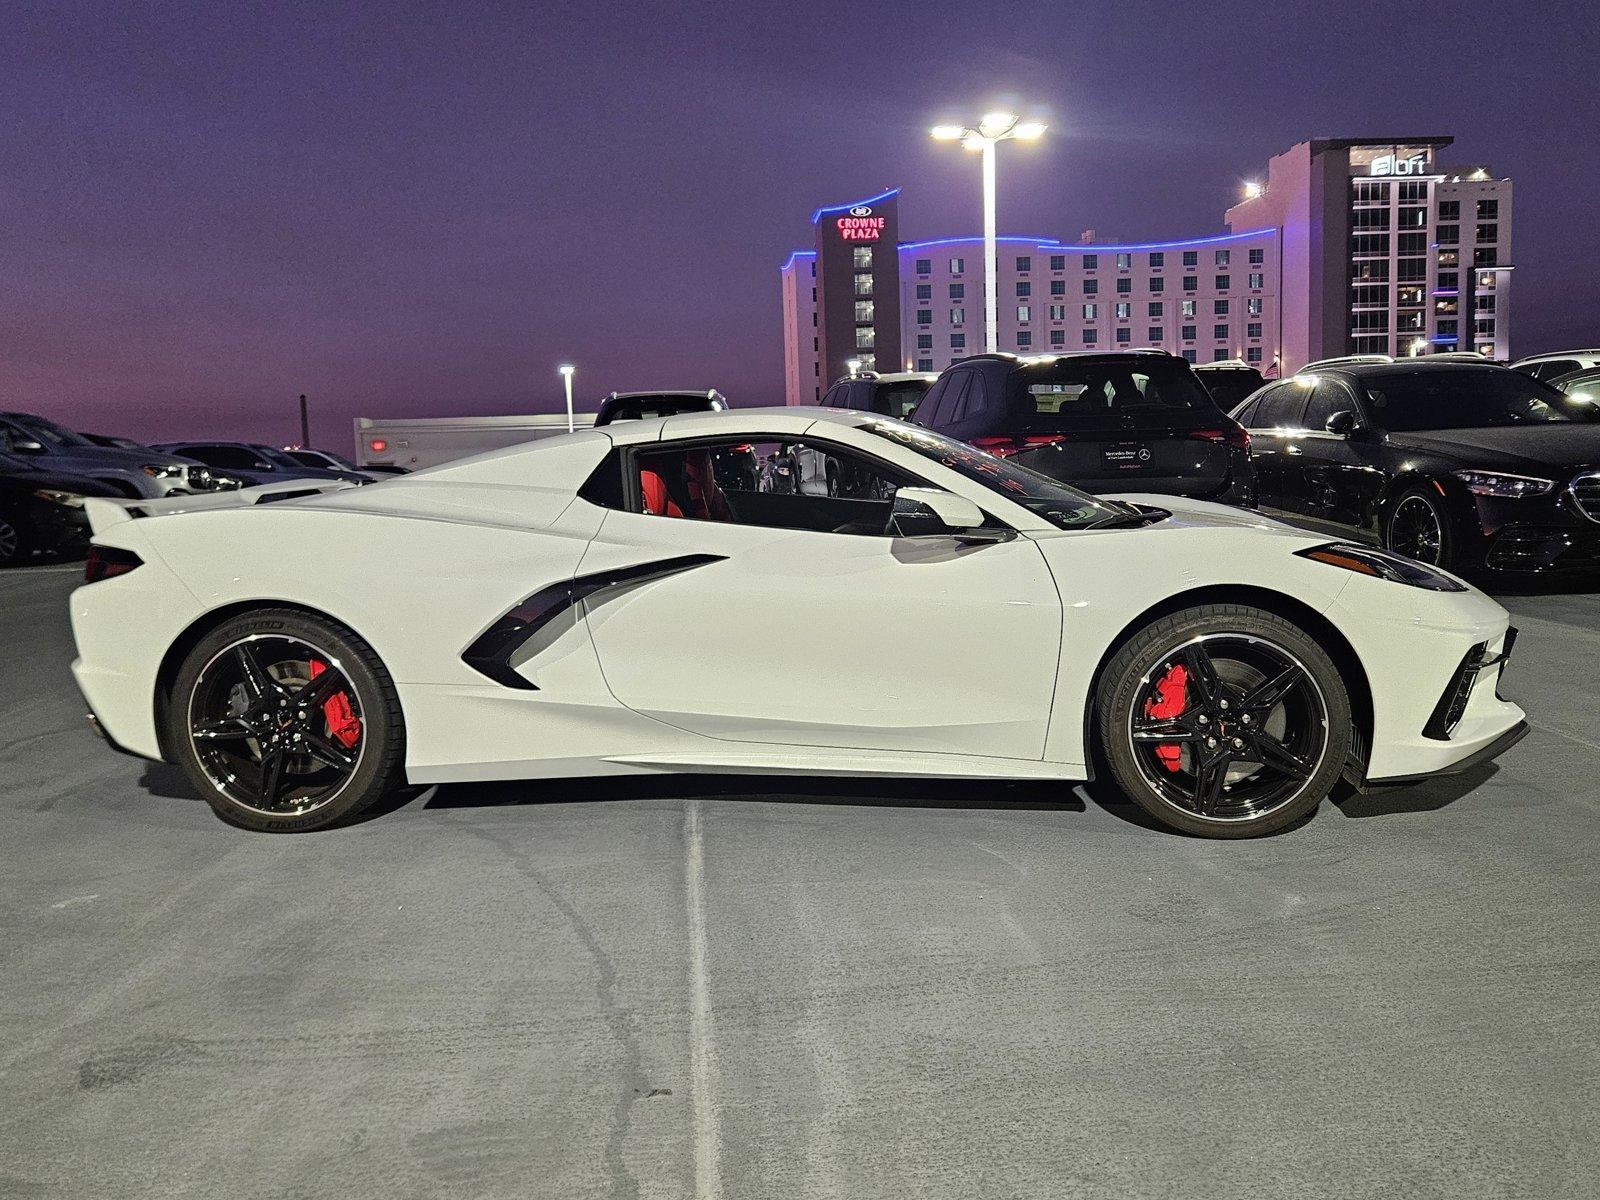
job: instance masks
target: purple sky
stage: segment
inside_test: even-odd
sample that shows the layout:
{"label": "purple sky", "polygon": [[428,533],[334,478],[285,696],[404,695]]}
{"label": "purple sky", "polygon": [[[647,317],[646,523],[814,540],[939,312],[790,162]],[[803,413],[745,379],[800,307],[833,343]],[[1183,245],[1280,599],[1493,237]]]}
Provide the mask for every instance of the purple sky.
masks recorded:
{"label": "purple sky", "polygon": [[1600,342],[1600,141],[1592,39],[1550,34],[1593,27],[1588,4],[1467,3],[1411,10],[1385,4],[782,3],[289,5],[0,3],[0,406],[44,412],[77,427],[155,440],[192,436],[293,439],[297,393],[312,395],[314,441],[348,452],[351,417],[531,411],[559,405],[558,360],[575,360],[580,403],[614,388],[717,385],[737,402],[782,402],[778,264],[808,240],[813,207],[902,185],[901,232],[908,240],[978,231],[978,177],[970,157],[925,137],[930,122],[975,114],[1008,97],[1053,125],[1044,145],[1002,150],[1000,231],[1148,239],[1215,232],[1242,179],[1259,174],[1268,155],[1306,137],[1452,133],[1455,159],[1487,161],[1516,180],[1514,334],[1517,354]]}

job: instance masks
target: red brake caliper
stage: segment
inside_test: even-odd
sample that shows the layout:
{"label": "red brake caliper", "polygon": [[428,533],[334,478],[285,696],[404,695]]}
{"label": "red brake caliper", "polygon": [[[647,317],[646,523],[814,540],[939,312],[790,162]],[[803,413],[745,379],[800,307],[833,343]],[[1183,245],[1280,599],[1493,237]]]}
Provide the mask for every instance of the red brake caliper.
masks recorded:
{"label": "red brake caliper", "polygon": [[[1180,664],[1171,667],[1154,685],[1155,695],[1145,701],[1144,712],[1146,717],[1156,720],[1170,720],[1180,715],[1186,709],[1186,686],[1188,675],[1186,668]],[[1181,747],[1175,743],[1160,743],[1155,746],[1155,753],[1167,771],[1175,773],[1181,769]]]}
{"label": "red brake caliper", "polygon": [[[348,696],[343,690],[323,702],[322,708],[332,737],[347,748],[353,747],[359,739],[361,730],[360,720],[355,714]],[[327,668],[319,660],[311,660],[309,668],[313,680]]]}

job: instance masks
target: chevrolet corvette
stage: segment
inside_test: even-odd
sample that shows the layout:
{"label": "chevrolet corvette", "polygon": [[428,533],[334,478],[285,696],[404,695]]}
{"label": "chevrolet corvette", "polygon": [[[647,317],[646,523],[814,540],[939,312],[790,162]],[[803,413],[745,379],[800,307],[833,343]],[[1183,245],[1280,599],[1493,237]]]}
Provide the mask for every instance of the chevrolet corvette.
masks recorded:
{"label": "chevrolet corvette", "polygon": [[[96,726],[116,749],[177,765],[223,820],[262,832],[308,830],[345,822],[402,784],[657,772],[790,773],[1080,781],[1104,775],[1163,825],[1223,838],[1272,833],[1305,818],[1344,778],[1357,787],[1404,782],[1489,761],[1526,733],[1523,710],[1497,693],[1514,634],[1502,607],[1447,572],[1382,550],[1328,540],[1247,511],[1172,496],[1095,497],[944,435],[872,413],[811,408],[694,413],[617,424],[497,451],[367,486],[288,482],[221,495],[162,501],[87,501],[94,536],[84,583],[70,599],[78,681]],[[773,488],[768,474],[724,469],[728,461],[789,461],[820,452],[856,484],[836,496]]]}

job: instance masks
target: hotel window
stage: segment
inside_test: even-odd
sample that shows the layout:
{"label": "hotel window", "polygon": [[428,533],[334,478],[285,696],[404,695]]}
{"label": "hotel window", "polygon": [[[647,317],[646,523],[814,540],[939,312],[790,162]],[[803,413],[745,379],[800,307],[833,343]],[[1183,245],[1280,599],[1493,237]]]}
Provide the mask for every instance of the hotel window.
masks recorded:
{"label": "hotel window", "polygon": [[1227,249],[1219,249],[1214,252],[1214,265],[1219,266],[1227,266],[1230,264],[1231,252]]}
{"label": "hotel window", "polygon": [[871,297],[873,293],[873,276],[869,274],[861,274],[854,277],[854,294],[858,297]]}
{"label": "hotel window", "polygon": [[1060,321],[1065,320],[1066,306],[1061,304],[1053,304],[1049,306],[1049,319],[1053,321]]}
{"label": "hotel window", "polygon": [[1400,233],[1396,240],[1397,254],[1401,256],[1412,256],[1425,254],[1427,249],[1427,236],[1425,232]]}
{"label": "hotel window", "polygon": [[932,293],[931,284],[918,284],[916,287],[916,299],[919,301],[926,301],[931,300]]}
{"label": "hotel window", "polygon": [[1164,291],[1164,276],[1151,276],[1148,281],[1148,290],[1153,293],[1159,293]]}
{"label": "hotel window", "polygon": [[1352,331],[1358,333],[1374,333],[1387,332],[1389,328],[1389,314],[1385,311],[1367,311],[1353,314],[1351,324]]}
{"label": "hotel window", "polygon": [[1031,269],[1031,256],[1017,256],[1015,260],[1017,272],[1029,272]]}
{"label": "hotel window", "polygon": [[1016,288],[1016,295],[1019,297],[1029,297],[1031,294],[1031,283],[1027,281],[1018,281],[1015,286]]}
{"label": "hotel window", "polygon": [[1389,263],[1385,260],[1368,260],[1352,264],[1352,280],[1356,282],[1380,282],[1387,281],[1389,277]]}
{"label": "hotel window", "polygon": [[871,323],[874,319],[874,303],[870,300],[857,300],[855,304],[855,322],[860,323]]}
{"label": "hotel window", "polygon": [[1016,342],[1019,349],[1031,349],[1032,341],[1031,331],[1019,331],[1017,335]]}
{"label": "hotel window", "polygon": [[1182,277],[1182,287],[1184,291],[1196,291],[1198,284],[1198,278],[1194,275],[1186,275]]}
{"label": "hotel window", "polygon": [[811,315],[811,322],[814,328],[818,328],[818,315],[814,310]]}
{"label": "hotel window", "polygon": [[1087,303],[1082,306],[1082,319],[1088,321],[1097,319],[1098,305],[1094,303]]}
{"label": "hotel window", "polygon": [[1473,266],[1477,268],[1496,265],[1496,251],[1494,247],[1476,247],[1474,251]]}
{"label": "hotel window", "polygon": [[1495,323],[1492,317],[1475,320],[1475,334],[1481,336],[1486,335],[1493,336],[1495,332]]}
{"label": "hotel window", "polygon": [[1264,287],[1264,273],[1250,273],[1248,276],[1248,287],[1253,290],[1258,290]]}
{"label": "hotel window", "polygon": [[1127,320],[1131,318],[1131,303],[1127,302],[1120,302],[1115,305],[1115,317],[1119,320]]}
{"label": "hotel window", "polygon": [[1351,252],[1353,257],[1387,257],[1390,251],[1390,235],[1386,233],[1374,234],[1373,233],[1353,235],[1351,239]]}
{"label": "hotel window", "polygon": [[1150,326],[1147,330],[1147,338],[1152,344],[1159,343],[1164,338],[1164,330],[1162,326]]}
{"label": "hotel window", "polygon": [[949,268],[950,274],[957,275],[963,274],[964,270],[964,259],[960,257],[952,257],[949,261]]}
{"label": "hotel window", "polygon": [[950,310],[950,324],[953,326],[960,326],[964,325],[964,307],[955,307]]}
{"label": "hotel window", "polygon": [[1441,249],[1437,255],[1439,267],[1454,267],[1458,264],[1459,258],[1459,253],[1455,250],[1445,250]]}
{"label": "hotel window", "polygon": [[1050,269],[1053,271],[1061,271],[1065,270],[1066,264],[1066,259],[1065,255],[1052,255],[1050,258]]}
{"label": "hotel window", "polygon": [[1390,348],[1387,334],[1374,337],[1356,337],[1351,339],[1350,348],[1351,352],[1359,354],[1386,354]]}
{"label": "hotel window", "polygon": [[813,351],[816,352],[820,350],[819,344],[819,340],[817,337],[813,337],[812,341],[813,345]]}
{"label": "hotel window", "polygon": [[1028,323],[1031,319],[1031,305],[1018,305],[1016,311],[1018,323]]}
{"label": "hotel window", "polygon": [[1164,267],[1164,252],[1151,252],[1149,255],[1149,266],[1153,269],[1160,269]]}
{"label": "hotel window", "polygon": [[1231,277],[1227,274],[1219,274],[1215,276],[1215,290],[1228,290],[1231,285]]}
{"label": "hotel window", "polygon": [[1479,243],[1492,243],[1498,240],[1497,236],[1498,230],[1496,224],[1478,224],[1476,228],[1475,240]]}
{"label": "hotel window", "polygon": [[[1372,286],[1357,286],[1352,288],[1352,305],[1356,307],[1369,306],[1380,306],[1387,307],[1390,294],[1387,284]],[[1250,315],[1259,315],[1259,312],[1252,311]]]}
{"label": "hotel window", "polygon": [[1164,314],[1164,302],[1157,301],[1155,302],[1149,302],[1147,308],[1147,315],[1153,318],[1162,317]]}
{"label": "hotel window", "polygon": [[1455,221],[1459,219],[1460,211],[1460,202],[1457,200],[1441,201],[1437,205],[1439,221]]}
{"label": "hotel window", "polygon": [[1398,260],[1396,278],[1398,282],[1423,282],[1426,278],[1426,258],[1404,258]]}
{"label": "hotel window", "polygon": [[953,283],[949,285],[949,299],[953,301],[964,299],[964,284],[960,283]]}
{"label": "hotel window", "polygon": [[1458,322],[1454,320],[1439,321],[1437,327],[1438,333],[1440,337],[1449,337],[1453,340],[1458,334]]}
{"label": "hotel window", "polygon": [[1451,297],[1440,297],[1435,300],[1435,313],[1441,315],[1456,315],[1459,311],[1459,299]]}
{"label": "hotel window", "polygon": [[1066,287],[1066,281],[1063,279],[1054,279],[1050,281],[1050,295],[1055,296],[1061,296],[1065,295]]}
{"label": "hotel window", "polygon": [[1097,341],[1097,330],[1090,328],[1082,329],[1082,343],[1085,345],[1094,345]]}
{"label": "hotel window", "polygon": [[1182,257],[1182,265],[1185,267],[1195,267],[1198,263],[1198,251],[1184,251]]}
{"label": "hotel window", "polygon": [[868,269],[872,268],[873,256],[872,247],[854,247],[853,252],[854,265],[857,270]]}
{"label": "hotel window", "polygon": [[934,368],[933,358],[921,358],[917,360],[917,370],[921,372],[932,372]]}
{"label": "hotel window", "polygon": [[1188,363],[1193,364],[1197,362],[1197,352],[1193,349],[1184,349],[1182,352],[1183,359]]}
{"label": "hotel window", "polygon": [[816,265],[815,256],[813,255],[810,265],[810,276],[814,279],[816,275]]}
{"label": "hotel window", "polygon": [[1420,207],[1403,207],[1398,210],[1397,224],[1398,228],[1424,228],[1427,223],[1427,209]]}
{"label": "hotel window", "polygon": [[[1425,327],[1424,315],[1420,310],[1396,314],[1396,330],[1403,332],[1421,332]],[[1453,325],[1453,321],[1440,323],[1441,333],[1443,329],[1443,325],[1447,323]],[[1375,314],[1362,314],[1370,316]]]}
{"label": "hotel window", "polygon": [[924,258],[920,258],[915,261],[915,273],[919,275],[927,275],[931,273],[931,259]]}
{"label": "hotel window", "polygon": [[950,336],[950,345],[952,350],[961,350],[965,349],[966,341],[964,333],[952,333]]}
{"label": "hotel window", "polygon": [[1260,339],[1263,335],[1263,325],[1259,322],[1247,323],[1246,332],[1247,339]]}
{"label": "hotel window", "polygon": [[1225,299],[1218,299],[1213,301],[1213,315],[1228,315],[1230,311],[1230,302]]}
{"label": "hotel window", "polygon": [[1436,240],[1439,245],[1457,245],[1459,241],[1459,224],[1440,224],[1436,230]]}
{"label": "hotel window", "polygon": [[1121,327],[1116,329],[1115,334],[1115,339],[1118,344],[1131,344],[1131,330],[1126,327]]}
{"label": "hotel window", "polygon": [[1373,209],[1358,209],[1351,214],[1351,230],[1384,230],[1390,227],[1390,211],[1386,208],[1375,208]]}
{"label": "hotel window", "polygon": [[1263,359],[1263,348],[1259,346],[1252,346],[1246,348],[1246,362],[1252,365],[1259,364]]}
{"label": "hotel window", "polygon": [[1181,315],[1186,318],[1195,316],[1197,311],[1197,303],[1193,300],[1183,300],[1181,303]]}
{"label": "hotel window", "polygon": [[855,341],[857,349],[873,349],[875,345],[874,329],[870,326],[857,327]]}
{"label": "hotel window", "polygon": [[1118,278],[1116,281],[1116,293],[1124,295],[1131,294],[1131,279],[1127,278]]}
{"label": "hotel window", "polygon": [[1082,266],[1084,270],[1093,270],[1097,268],[1097,254],[1085,254],[1082,258]]}
{"label": "hotel window", "polygon": [[1049,331],[1049,343],[1053,346],[1065,346],[1065,331],[1062,329],[1053,329]]}
{"label": "hotel window", "polygon": [[1400,182],[1398,189],[1398,198],[1401,203],[1426,201],[1427,197],[1428,182],[1421,180],[1406,180]]}
{"label": "hotel window", "polygon": [[1216,340],[1227,340],[1230,336],[1230,327],[1226,324],[1215,324],[1213,328],[1213,338]]}
{"label": "hotel window", "polygon": [[1250,266],[1259,266],[1264,265],[1264,249],[1260,248],[1251,248],[1248,252],[1248,261]]}
{"label": "hotel window", "polygon": [[1477,281],[1477,286],[1479,290],[1493,290],[1496,284],[1496,275],[1490,271],[1479,275]]}
{"label": "hotel window", "polygon": [[932,350],[933,346],[933,335],[930,333],[919,333],[916,338],[917,350]]}
{"label": "hotel window", "polygon": [[1180,338],[1186,341],[1190,341],[1194,340],[1197,334],[1197,327],[1193,325],[1182,325],[1180,329]]}
{"label": "hotel window", "polygon": [[1397,288],[1396,293],[1397,304],[1401,307],[1417,307],[1423,305],[1423,288],[1414,284]]}
{"label": "hotel window", "polygon": [[1118,253],[1116,256],[1116,265],[1119,270],[1123,270],[1131,268],[1131,259],[1132,257],[1130,253]]}
{"label": "hotel window", "polygon": [[1388,204],[1388,181],[1357,180],[1354,184],[1353,202],[1358,205],[1365,204]]}
{"label": "hotel window", "polygon": [[1229,355],[1229,350],[1225,347],[1220,347],[1213,350],[1213,360],[1218,362],[1226,360]]}
{"label": "hotel window", "polygon": [[1083,294],[1088,295],[1095,295],[1098,291],[1098,283],[1096,279],[1088,278],[1083,280]]}
{"label": "hotel window", "polygon": [[1446,290],[1453,290],[1458,288],[1459,280],[1458,272],[1452,271],[1440,271],[1437,277],[1437,287]]}
{"label": "hotel window", "polygon": [[[919,325],[927,325],[931,324],[932,318],[932,313],[931,309],[924,308],[916,309],[916,323]],[[862,319],[859,314],[861,305],[858,303],[858,320]]]}
{"label": "hotel window", "polygon": [[1479,220],[1498,219],[1498,199],[1478,199],[1476,207],[1476,215]]}

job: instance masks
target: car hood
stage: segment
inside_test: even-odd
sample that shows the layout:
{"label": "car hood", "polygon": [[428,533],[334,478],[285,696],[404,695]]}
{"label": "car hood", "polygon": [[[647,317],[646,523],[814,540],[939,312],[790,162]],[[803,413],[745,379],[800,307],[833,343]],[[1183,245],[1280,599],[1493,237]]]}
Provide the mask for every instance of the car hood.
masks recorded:
{"label": "car hood", "polygon": [[122,495],[117,490],[97,481],[85,477],[48,470],[0,456],[0,488],[24,488],[28,490],[48,489],[95,497],[116,497]]}
{"label": "car hood", "polygon": [[1293,539],[1307,545],[1326,543],[1330,538],[1311,534],[1306,531],[1252,510],[1173,495],[1149,493],[1131,493],[1100,497],[1150,509],[1158,509],[1170,514],[1166,519],[1144,527],[1150,530],[1162,529],[1173,530],[1218,529],[1246,531]]}
{"label": "car hood", "polygon": [[1570,472],[1579,468],[1600,464],[1600,424],[1582,424],[1566,422],[1551,422],[1518,426],[1428,431],[1419,433],[1390,433],[1388,445],[1458,459],[1463,467],[1501,468],[1527,474]]}

